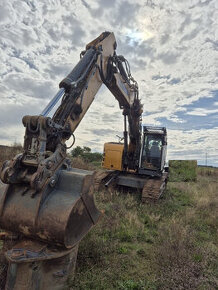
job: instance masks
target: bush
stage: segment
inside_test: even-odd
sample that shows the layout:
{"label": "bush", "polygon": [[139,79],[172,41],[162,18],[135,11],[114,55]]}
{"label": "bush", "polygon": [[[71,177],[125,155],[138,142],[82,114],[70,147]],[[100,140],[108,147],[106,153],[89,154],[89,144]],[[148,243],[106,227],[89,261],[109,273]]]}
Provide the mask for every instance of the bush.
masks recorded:
{"label": "bush", "polygon": [[71,155],[73,158],[77,158],[77,157],[81,158],[86,162],[90,162],[90,163],[94,162],[96,163],[100,163],[102,159],[102,154],[98,152],[91,152],[91,149],[89,147],[83,146],[83,148],[79,146],[77,146],[71,151]]}

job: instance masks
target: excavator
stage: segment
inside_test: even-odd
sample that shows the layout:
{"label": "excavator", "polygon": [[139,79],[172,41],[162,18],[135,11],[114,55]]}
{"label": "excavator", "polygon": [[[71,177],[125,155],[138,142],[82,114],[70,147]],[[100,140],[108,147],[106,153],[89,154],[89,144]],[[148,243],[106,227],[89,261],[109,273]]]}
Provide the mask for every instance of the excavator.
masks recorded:
{"label": "excavator", "polygon": [[120,142],[118,143],[112,142],[104,144],[104,152],[103,156],[102,167],[108,170],[100,181],[96,182],[103,183],[107,187],[111,184],[137,189],[141,191],[141,201],[144,202],[157,201],[162,195],[166,187],[168,176],[168,168],[165,163],[166,157],[167,136],[166,127],[142,126],[141,141],[138,155],[133,168],[125,167],[125,140],[123,144]]}
{"label": "excavator", "polygon": [[[110,32],[104,32],[86,46],[86,50],[81,52],[80,60],[70,73],[59,83],[59,90],[40,115],[30,116],[24,116],[22,120],[25,130],[23,153],[16,155],[12,160],[4,162],[0,173],[0,177],[3,184],[0,188],[0,228],[7,232],[0,234],[0,238],[4,240],[4,253],[8,266],[6,284],[6,289],[37,289],[55,289],[61,289],[69,274],[75,266],[77,251],[79,242],[98,221],[102,213],[96,208],[93,197],[95,178],[94,172],[74,168],[67,156],[67,148],[66,141],[73,137],[72,146],[75,141],[74,133],[93,101],[100,87],[105,84],[117,100],[124,117],[123,143],[106,143],[104,147],[104,156],[102,164],[106,170],[105,176],[98,183],[105,182],[106,186],[113,182],[117,185],[137,188],[142,191],[142,201],[157,200],[162,194],[166,185],[167,173],[165,166],[167,139],[166,128],[141,126],[141,118],[143,110],[138,93],[138,86],[131,74],[128,61],[122,56],[116,54],[116,42],[114,34]],[[54,107],[58,106],[52,117],[48,117]],[[8,234],[11,243],[8,243]]]}

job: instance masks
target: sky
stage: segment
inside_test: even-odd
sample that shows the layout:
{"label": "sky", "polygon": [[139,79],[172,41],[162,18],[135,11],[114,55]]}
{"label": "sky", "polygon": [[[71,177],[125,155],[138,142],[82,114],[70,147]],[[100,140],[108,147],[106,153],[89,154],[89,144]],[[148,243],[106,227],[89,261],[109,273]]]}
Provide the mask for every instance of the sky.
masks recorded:
{"label": "sky", "polygon": [[[49,101],[58,90],[59,82],[69,73],[79,60],[79,56],[85,45],[105,31],[113,31],[117,41],[117,54],[124,55],[130,64],[133,77],[137,80],[139,87],[139,95],[144,106],[143,117],[143,125],[167,126],[168,135],[168,159],[197,159],[199,164],[205,164],[207,155],[207,165],[218,166],[218,53],[218,0],[212,0],[100,0],[96,1],[92,0],[0,0],[0,144],[10,145],[16,142],[23,142],[24,130],[22,123],[22,116],[40,114]],[[123,117],[116,100],[107,88],[103,85],[97,95],[95,100],[79,126],[75,133],[76,141],[75,146],[88,146],[94,151],[102,152],[104,142],[118,141],[117,135],[122,136],[123,126]]]}

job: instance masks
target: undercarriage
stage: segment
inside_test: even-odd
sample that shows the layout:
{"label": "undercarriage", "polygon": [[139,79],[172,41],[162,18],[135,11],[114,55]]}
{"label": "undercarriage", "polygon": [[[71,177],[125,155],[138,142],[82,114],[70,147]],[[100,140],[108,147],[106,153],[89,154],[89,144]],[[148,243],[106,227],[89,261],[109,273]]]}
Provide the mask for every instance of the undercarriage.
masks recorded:
{"label": "undercarriage", "polygon": [[156,176],[153,177],[148,175],[135,174],[126,172],[114,171],[107,170],[105,171],[96,172],[94,184],[94,189],[97,191],[102,189],[106,187],[110,189],[113,188],[113,190],[116,186],[120,186],[128,188],[131,190],[133,188],[139,190],[141,193],[141,200],[144,204],[144,202],[154,202],[159,200],[163,194],[166,188],[168,175],[168,172],[164,172],[160,177]]}

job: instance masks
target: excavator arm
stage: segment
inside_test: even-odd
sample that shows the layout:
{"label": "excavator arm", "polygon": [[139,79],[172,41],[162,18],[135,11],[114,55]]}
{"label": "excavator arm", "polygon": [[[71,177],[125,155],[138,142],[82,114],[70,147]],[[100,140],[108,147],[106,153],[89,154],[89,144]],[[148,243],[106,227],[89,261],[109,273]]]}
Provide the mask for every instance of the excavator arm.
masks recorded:
{"label": "excavator arm", "polygon": [[104,83],[112,93],[118,101],[120,108],[124,110],[124,115],[128,116],[130,132],[130,140],[134,143],[133,139],[137,139],[139,135],[139,125],[136,126],[137,121],[139,121],[142,111],[142,107],[138,99],[138,85],[131,75],[129,65],[126,59],[122,56],[116,56],[116,41],[113,33],[105,32],[92,42],[86,46],[86,51],[83,52],[83,56],[81,60],[73,70],[60,84],[60,89],[64,88],[65,96],[61,105],[53,116],[55,122],[64,126],[68,124],[72,134],[87,111],[100,87]]}
{"label": "excavator arm", "polygon": [[[24,153],[18,156],[11,161],[5,163],[1,172],[1,178],[4,183],[14,184],[19,183],[29,183],[32,189],[37,192],[45,188],[53,178],[55,174],[61,166],[69,167],[69,162],[66,158],[66,141],[70,138],[88,110],[102,84],[105,84],[119,102],[119,106],[123,110],[124,120],[124,167],[134,168],[137,165],[140,148],[140,125],[142,110],[142,106],[138,97],[138,87],[136,82],[131,75],[128,62],[123,56],[116,55],[116,41],[113,33],[105,32],[86,46],[86,50],[81,53],[81,59],[68,76],[59,83],[60,90],[39,116],[27,116],[23,117],[23,123],[26,128],[24,147]],[[48,117],[49,113],[56,104],[62,98],[60,105],[55,112],[52,118]],[[129,124],[129,143],[128,140],[127,119]]]}

